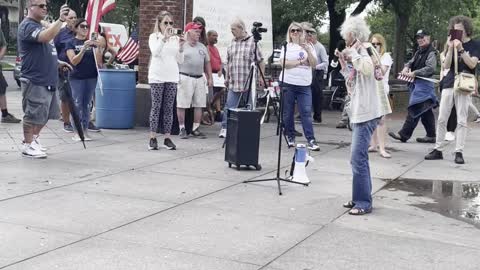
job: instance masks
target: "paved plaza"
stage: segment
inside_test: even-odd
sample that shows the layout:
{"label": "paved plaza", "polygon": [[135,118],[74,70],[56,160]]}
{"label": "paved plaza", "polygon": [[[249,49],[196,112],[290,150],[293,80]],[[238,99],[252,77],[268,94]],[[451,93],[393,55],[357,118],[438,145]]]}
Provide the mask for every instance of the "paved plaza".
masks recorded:
{"label": "paved plaza", "polygon": [[[350,131],[334,129],[340,112],[326,111],[323,124],[315,125],[316,136],[321,148],[321,152],[312,152],[315,161],[306,168],[312,183],[308,187],[282,183],[283,196],[279,196],[276,182],[245,184],[245,180],[266,178],[275,176],[278,138],[275,134],[276,123],[263,124],[261,132],[260,153],[261,171],[228,169],[221,140],[217,136],[220,126],[202,127],[209,138],[181,140],[174,136],[178,151],[147,151],[148,129],[106,130],[92,136],[94,140],[87,143],[87,149],[71,140],[71,135],[64,132],[60,121],[50,121],[41,136],[42,143],[48,147],[48,160],[34,160],[21,157],[19,149],[23,137],[21,124],[0,124],[0,270],[41,270],[141,270],[146,269],[187,270],[255,270],[386,269],[480,269],[480,198],[478,194],[480,182],[480,124],[471,123],[465,153],[466,165],[458,165],[453,162],[453,145],[445,152],[443,161],[426,161],[422,158],[434,146],[430,144],[388,142],[393,158],[385,159],[374,153],[370,155],[374,192],[374,212],[365,216],[350,216],[342,204],[351,198],[351,171],[349,161]],[[11,112],[21,117],[20,92],[12,83],[7,95]],[[294,152],[283,146],[281,175],[288,169]],[[402,113],[390,115],[389,125],[391,130],[398,130],[403,120]],[[423,127],[419,126],[414,136],[424,136]]]}

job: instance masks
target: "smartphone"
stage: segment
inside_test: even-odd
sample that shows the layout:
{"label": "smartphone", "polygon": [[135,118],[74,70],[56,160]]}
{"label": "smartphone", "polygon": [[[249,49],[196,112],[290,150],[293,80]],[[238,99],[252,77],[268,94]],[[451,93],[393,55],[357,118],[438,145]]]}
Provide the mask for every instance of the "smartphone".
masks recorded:
{"label": "smartphone", "polygon": [[451,29],[449,32],[449,34],[451,38],[451,40],[455,40],[456,39],[460,41],[462,40],[463,32],[462,30]]}
{"label": "smartphone", "polygon": [[169,34],[172,35],[180,35],[182,34],[182,30],[180,29],[174,28],[170,28],[169,30]]}
{"label": "smartphone", "polygon": [[96,41],[97,39],[97,33],[96,32],[92,32],[91,35],[91,40]]}

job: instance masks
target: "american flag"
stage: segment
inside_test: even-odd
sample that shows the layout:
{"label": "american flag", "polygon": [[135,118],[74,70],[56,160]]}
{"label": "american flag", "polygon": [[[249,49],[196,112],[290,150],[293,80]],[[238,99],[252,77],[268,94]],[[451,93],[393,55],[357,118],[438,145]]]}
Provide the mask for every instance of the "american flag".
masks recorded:
{"label": "american flag", "polygon": [[97,32],[99,23],[102,17],[107,13],[115,8],[116,6],[115,0],[89,0],[85,16],[85,18],[90,27],[90,33],[95,32]]}
{"label": "american flag", "polygon": [[409,76],[404,75],[401,73],[399,73],[397,79],[400,80],[405,81],[409,83],[412,83],[414,80],[414,78]]}
{"label": "american flag", "polygon": [[138,35],[136,28],[131,34],[130,38],[128,39],[126,43],[120,50],[119,54],[117,55],[117,59],[121,61],[125,64],[130,64],[136,60],[139,54]]}

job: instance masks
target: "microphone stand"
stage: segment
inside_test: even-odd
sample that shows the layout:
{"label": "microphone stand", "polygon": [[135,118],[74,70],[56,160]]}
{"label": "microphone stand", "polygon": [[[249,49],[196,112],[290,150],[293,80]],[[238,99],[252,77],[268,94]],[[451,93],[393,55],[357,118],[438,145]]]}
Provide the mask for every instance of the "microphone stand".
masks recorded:
{"label": "microphone stand", "polygon": [[283,112],[284,108],[283,89],[284,82],[285,70],[287,47],[288,42],[286,40],[283,44],[284,50],[283,66],[282,71],[281,81],[280,88],[281,88],[280,93],[280,104],[278,120],[278,124],[280,128],[280,133],[276,135],[278,135],[278,150],[277,165],[276,176],[275,178],[261,179],[244,181],[243,183],[265,182],[268,181],[277,181],[279,195],[282,195],[281,187],[280,185],[280,181],[308,186],[308,184],[297,182],[284,178],[280,177],[281,158],[282,140],[282,134],[284,133]]}

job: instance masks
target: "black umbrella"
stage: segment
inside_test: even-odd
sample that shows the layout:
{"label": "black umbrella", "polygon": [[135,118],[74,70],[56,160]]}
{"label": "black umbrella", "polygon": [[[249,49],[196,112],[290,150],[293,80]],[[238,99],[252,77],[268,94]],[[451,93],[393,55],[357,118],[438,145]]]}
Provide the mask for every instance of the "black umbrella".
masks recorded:
{"label": "black umbrella", "polygon": [[71,89],[68,77],[68,71],[64,71],[61,76],[61,80],[63,80],[63,86],[65,90],[65,94],[68,101],[68,104],[73,121],[79,136],[83,144],[84,148],[85,149],[86,149],[84,133],[83,130],[79,115],[73,100]]}

